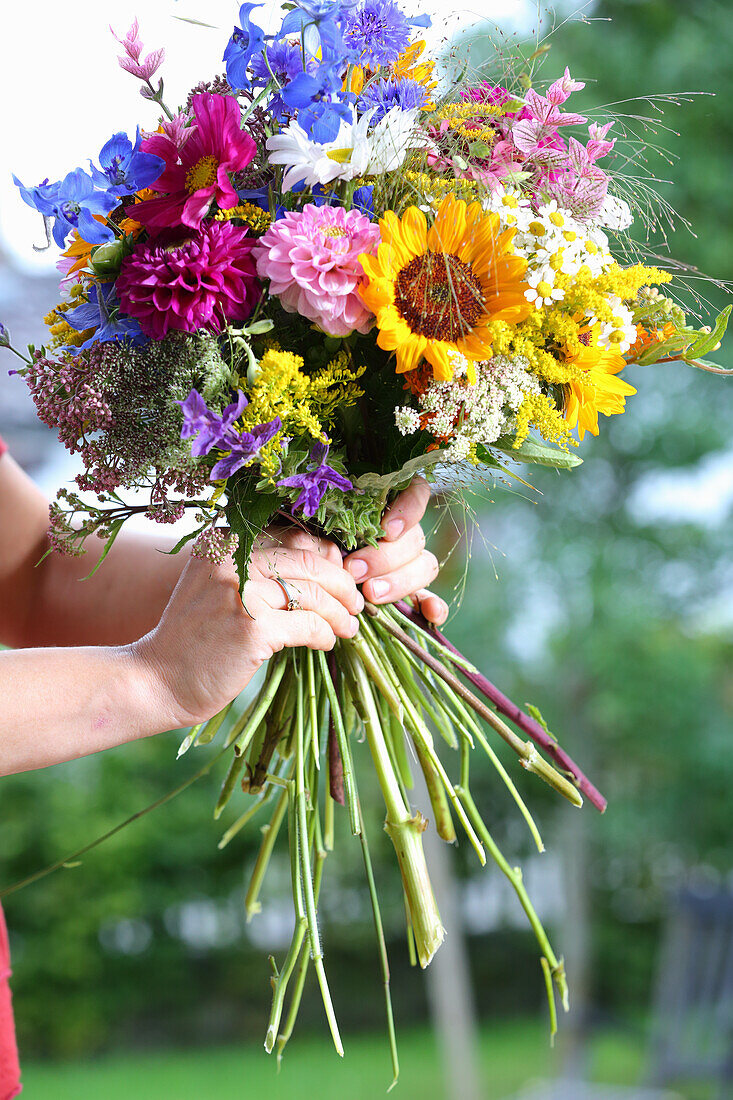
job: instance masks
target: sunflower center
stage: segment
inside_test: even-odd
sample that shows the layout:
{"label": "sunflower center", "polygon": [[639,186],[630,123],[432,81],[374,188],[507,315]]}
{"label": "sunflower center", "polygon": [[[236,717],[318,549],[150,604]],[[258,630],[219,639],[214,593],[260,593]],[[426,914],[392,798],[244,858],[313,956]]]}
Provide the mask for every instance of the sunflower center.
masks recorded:
{"label": "sunflower center", "polygon": [[198,160],[188,171],[186,177],[186,188],[191,194],[201,189],[213,186],[216,182],[219,163],[214,155],[206,155]]}
{"label": "sunflower center", "polygon": [[471,266],[454,255],[428,251],[416,257],[400,271],[395,282],[395,305],[400,315],[407,323],[412,331],[427,338],[453,342],[467,335],[485,312],[485,300],[482,285]]}

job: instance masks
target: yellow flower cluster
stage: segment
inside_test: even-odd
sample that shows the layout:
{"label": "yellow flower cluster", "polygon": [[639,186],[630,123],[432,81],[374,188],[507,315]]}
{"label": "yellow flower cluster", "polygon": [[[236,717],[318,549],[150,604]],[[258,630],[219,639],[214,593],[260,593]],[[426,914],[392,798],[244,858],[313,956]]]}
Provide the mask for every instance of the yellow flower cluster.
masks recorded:
{"label": "yellow flower cluster", "polygon": [[275,476],[279,467],[279,454],[283,437],[309,436],[314,440],[326,443],[330,442],[327,429],[334,420],[337,410],[353,405],[364,393],[356,382],[366,367],[354,367],[347,352],[342,350],[326,367],[309,374],[304,371],[304,360],[300,356],[273,345],[261,358],[257,375],[247,392],[249,403],[242,415],[241,423],[245,430],[280,416],[283,428],[260,453],[263,476]]}
{"label": "yellow flower cluster", "polygon": [[94,329],[79,331],[71,326],[64,318],[64,314],[78,305],[85,301],[85,291],[83,285],[79,283],[71,288],[69,299],[56,305],[44,318],[44,322],[49,329],[50,338],[47,344],[48,349],[52,350],[62,346],[70,346],[79,347],[93,334]]}
{"label": "yellow flower cluster", "polygon": [[414,201],[416,196],[438,200],[446,195],[451,194],[468,202],[474,201],[480,197],[479,185],[472,180],[447,176],[440,176],[423,171],[407,168],[402,174],[406,192],[405,199],[406,203]]}
{"label": "yellow flower cluster", "polygon": [[518,449],[527,438],[530,425],[534,426],[546,441],[559,444],[563,449],[568,450],[568,444],[577,445],[571,434],[572,430],[565,418],[562,410],[558,409],[551,396],[540,393],[526,393],[517,414],[517,427],[513,446]]}
{"label": "yellow flower cluster", "polygon": [[[449,104],[439,109],[430,121],[434,124],[446,121],[450,129],[459,133],[465,140],[470,141],[480,140],[488,142],[492,142],[497,136],[497,131],[487,123],[504,113],[502,108],[497,105],[472,102],[459,102]],[[474,123],[479,118],[485,119],[487,124],[483,127],[465,126],[469,120]]]}
{"label": "yellow flower cluster", "polygon": [[215,220],[226,221],[236,219],[244,222],[256,234],[264,234],[270,226],[272,220],[270,214],[254,204],[246,202],[227,210],[220,210],[214,215]]}

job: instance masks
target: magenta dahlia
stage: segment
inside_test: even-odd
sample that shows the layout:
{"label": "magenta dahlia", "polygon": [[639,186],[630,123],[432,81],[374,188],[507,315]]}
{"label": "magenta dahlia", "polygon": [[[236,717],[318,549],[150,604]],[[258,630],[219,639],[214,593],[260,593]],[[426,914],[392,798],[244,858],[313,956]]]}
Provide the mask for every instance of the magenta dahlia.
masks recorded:
{"label": "magenta dahlia", "polygon": [[360,212],[339,207],[307,205],[301,210],[289,212],[274,223],[255,245],[255,254],[259,277],[269,279],[271,294],[278,296],[286,312],[299,314],[313,321],[328,335],[345,336],[355,330],[366,334],[373,322],[373,315],[362,302],[359,291],[366,279],[359,258],[360,254],[374,252],[380,240],[379,228]]}
{"label": "magenta dahlia", "polygon": [[254,242],[247,238],[247,230],[227,222],[212,221],[206,224],[188,240],[174,246],[164,244],[161,239],[155,239],[137,247],[123,262],[115,285],[122,310],[138,321],[144,334],[160,340],[171,330],[194,332],[201,327],[220,332],[227,321],[245,320],[251,313],[259,296],[260,288],[251,251]]}
{"label": "magenta dahlia", "polygon": [[162,197],[147,200],[136,205],[135,218],[152,233],[182,225],[197,229],[214,201],[222,209],[230,209],[238,204],[239,200],[229,175],[243,170],[253,159],[257,148],[253,139],[241,129],[241,112],[236,99],[230,95],[203,93],[193,97],[192,106],[195,122],[185,143],[181,145],[166,134],[153,134],[142,143],[142,150],[162,158],[166,164],[163,172],[151,186],[154,191],[164,193]]}

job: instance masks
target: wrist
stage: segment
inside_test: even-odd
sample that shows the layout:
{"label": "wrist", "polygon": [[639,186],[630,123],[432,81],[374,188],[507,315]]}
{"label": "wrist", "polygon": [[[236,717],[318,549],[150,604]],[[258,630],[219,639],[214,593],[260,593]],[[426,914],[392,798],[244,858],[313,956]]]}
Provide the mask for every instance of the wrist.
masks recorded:
{"label": "wrist", "polygon": [[141,737],[146,736],[189,725],[188,716],[181,713],[174,693],[160,661],[156,657],[151,635],[147,635],[137,641],[119,648],[117,652],[123,673],[121,679],[126,687],[128,703],[137,714]]}

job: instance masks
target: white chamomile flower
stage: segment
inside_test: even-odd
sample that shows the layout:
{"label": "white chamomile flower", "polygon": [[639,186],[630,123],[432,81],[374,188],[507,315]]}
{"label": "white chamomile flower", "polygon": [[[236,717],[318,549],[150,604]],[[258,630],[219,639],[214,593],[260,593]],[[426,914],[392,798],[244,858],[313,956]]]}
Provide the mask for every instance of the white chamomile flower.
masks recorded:
{"label": "white chamomile flower", "polygon": [[287,166],[283,181],[283,191],[287,192],[300,183],[310,187],[327,184],[337,179],[350,180],[365,175],[380,174],[395,170],[403,161],[408,150],[420,142],[416,125],[419,109],[404,111],[394,107],[369,133],[369,128],[374,110],[367,112],[359,118],[354,108],[351,121],[342,120],[337,135],[331,142],[319,143],[312,141],[297,121],[293,121],[280,133],[269,138],[267,142],[270,163]]}
{"label": "white chamomile flower", "polygon": [[578,226],[573,217],[571,212],[559,206],[556,199],[554,199],[538,208],[538,214],[542,220],[548,222],[557,229],[568,231],[576,230]]}
{"label": "white chamomile flower", "polygon": [[599,347],[609,350],[614,350],[623,355],[637,340],[637,330],[631,312],[624,306],[619,306],[616,311],[611,321],[602,324],[598,340]]}
{"label": "white chamomile flower", "polygon": [[524,295],[526,300],[534,304],[537,309],[553,305],[565,297],[565,291],[554,285],[555,273],[551,268],[546,266],[538,268],[531,272],[527,279],[528,287]]}

